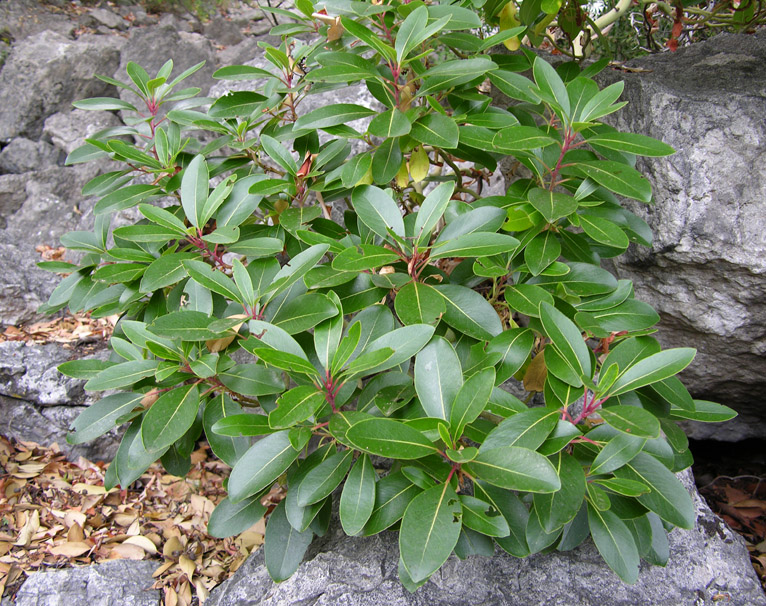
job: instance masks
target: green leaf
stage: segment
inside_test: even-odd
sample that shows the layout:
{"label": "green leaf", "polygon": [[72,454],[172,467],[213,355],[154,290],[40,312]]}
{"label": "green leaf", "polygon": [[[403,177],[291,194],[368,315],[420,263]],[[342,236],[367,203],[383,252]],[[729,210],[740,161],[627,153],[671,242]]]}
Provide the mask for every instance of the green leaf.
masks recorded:
{"label": "green leaf", "polygon": [[362,454],[357,460],[345,481],[339,504],[339,517],[345,533],[349,536],[353,536],[359,534],[367,523],[374,509],[376,497],[376,474],[371,461],[368,455]]}
{"label": "green leaf", "polygon": [[379,418],[371,418],[359,422],[351,426],[346,433],[347,438],[359,449],[369,453],[381,456],[392,457],[402,460],[416,459],[436,453],[437,449],[433,445],[421,432],[393,419]]}
{"label": "green leaf", "polygon": [[298,457],[299,451],[293,448],[288,437],[289,431],[281,431],[267,436],[255,443],[240,459],[232,470],[228,484],[229,498],[233,504],[255,494],[271,485]]}
{"label": "green leaf", "polygon": [[453,149],[457,147],[459,139],[459,130],[455,121],[451,118],[440,113],[434,112],[424,116],[412,124],[410,133],[410,137],[423,144],[445,149]]}
{"label": "green leaf", "polygon": [[181,183],[181,188],[180,192],[182,205],[187,218],[191,222],[193,226],[199,229],[205,226],[198,221],[202,215],[204,206],[208,198],[209,184],[209,175],[208,166],[203,155],[197,155],[190,163],[184,171]]}
{"label": "green leaf", "polygon": [[539,101],[535,94],[531,91],[534,87],[534,83],[530,80],[520,74],[510,71],[500,69],[490,72],[489,78],[492,83],[496,87],[509,98],[537,105]]}
{"label": "green leaf", "polygon": [[400,555],[405,567],[411,578],[416,583],[427,578],[444,564],[458,541],[461,527],[461,504],[457,495],[449,484],[435,486],[423,492],[412,500],[404,513],[399,536]]}
{"label": "green leaf", "polygon": [[[423,324],[416,324],[393,330],[377,338],[366,347],[365,353],[387,348],[393,349],[395,354],[374,371],[379,372],[406,362],[426,345],[430,340],[434,332],[434,327]],[[363,338],[360,342],[364,342]]]}
{"label": "green leaf", "polygon": [[98,215],[115,212],[130,208],[142,201],[161,192],[161,189],[157,186],[145,184],[126,185],[125,186],[110,193],[97,202],[93,209],[94,214]]}
{"label": "green leaf", "polygon": [[453,402],[463,384],[463,376],[460,362],[454,349],[450,343],[442,337],[435,337],[416,356],[414,375],[415,388],[423,408],[429,417],[449,420]]}
{"label": "green leaf", "polygon": [[325,402],[324,394],[312,385],[302,385],[285,392],[277,401],[277,408],[269,413],[269,426],[274,429],[287,428],[306,420],[314,414]]}
{"label": "green leaf", "polygon": [[75,108],[93,111],[137,111],[137,109],[131,104],[118,98],[104,97],[96,97],[72,102],[72,104]]}
{"label": "green leaf", "polygon": [[371,169],[372,161],[372,156],[368,153],[363,153],[352,157],[344,166],[341,173],[341,180],[344,187],[350,188],[357,185]]}
{"label": "green leaf", "polygon": [[361,244],[357,247],[351,247],[347,248],[333,259],[332,267],[340,271],[364,271],[390,264],[399,260],[399,255],[389,249],[383,247],[370,244]]}
{"label": "green leaf", "polygon": [[[561,244],[557,235],[552,231],[544,231],[533,238],[526,246],[524,250],[524,257],[528,269],[534,277],[539,275],[558,259],[561,254]],[[541,302],[547,299],[542,297]]]}
{"label": "green leaf", "polygon": [[659,352],[642,359],[630,367],[618,378],[609,391],[609,395],[614,396],[634,390],[644,386],[664,380],[677,374],[689,365],[696,354],[696,350],[689,348],[676,348]]}
{"label": "green leaf", "polygon": [[580,326],[592,331],[600,330],[609,333],[615,332],[644,330],[652,327],[660,321],[660,317],[652,307],[644,302],[633,299],[629,299],[614,307],[590,313],[580,312],[575,315],[575,319]]}
{"label": "green leaf", "polygon": [[148,293],[153,292],[171,285],[175,284],[187,276],[186,270],[183,265],[183,261],[199,258],[197,253],[187,252],[189,253],[174,253],[166,254],[152,262],[143,273],[142,279],[139,288],[140,292]]}
{"label": "green leaf", "polygon": [[91,441],[114,428],[118,419],[129,413],[138,406],[145,394],[127,393],[117,393],[105,397],[86,408],[77,418],[72,425],[72,433],[68,434],[66,438],[68,444],[79,444]]}
{"label": "green leaf", "polygon": [[270,515],[266,528],[264,546],[264,560],[270,577],[276,582],[280,582],[289,578],[298,568],[314,536],[312,530],[308,529],[302,532],[296,531],[289,523],[285,513],[285,501],[283,500]]}
{"label": "green leaf", "polygon": [[401,168],[403,158],[398,139],[385,139],[378,147],[373,156],[371,169],[374,182],[382,185],[387,184],[394,178]]}
{"label": "green leaf", "polygon": [[431,255],[431,259],[436,259],[454,257],[475,257],[490,256],[509,252],[514,250],[519,246],[519,242],[516,238],[503,234],[479,232],[474,232],[459,236],[435,246]]}
{"label": "green leaf", "polygon": [[398,137],[408,134],[411,129],[411,123],[404,113],[397,108],[393,108],[378,114],[370,121],[368,128],[368,133],[373,136],[384,138]]}
{"label": "green leaf", "polygon": [[263,95],[252,91],[229,91],[229,92],[215,100],[208,110],[208,114],[212,117],[220,120],[230,118],[247,117],[257,110],[266,99]]}
{"label": "green leaf", "polygon": [[158,360],[135,360],[114,365],[104,369],[97,375],[89,380],[83,388],[87,391],[101,391],[109,389],[115,389],[133,384],[146,377],[153,375],[158,365]]}
{"label": "green leaf", "polygon": [[670,155],[675,153],[675,150],[670,146],[653,138],[638,134],[630,133],[614,132],[600,133],[595,136],[587,138],[588,143],[614,150],[639,155],[657,157]]}
{"label": "green leaf", "polygon": [[487,355],[499,353],[500,357],[496,380],[497,384],[504,382],[516,373],[526,361],[534,345],[535,337],[532,331],[525,329],[512,329],[501,333],[490,341],[486,349]]}
{"label": "green leaf", "polygon": [[303,507],[313,504],[329,496],[345,477],[352,464],[354,451],[349,449],[332,455],[314,468],[304,477],[297,489],[298,504]]}
{"label": "green leaf", "polygon": [[386,529],[401,519],[408,505],[422,490],[407,479],[401,471],[394,471],[383,478],[376,484],[375,493],[375,504],[369,519],[362,530],[362,536],[368,536],[376,534]]}
{"label": "green leaf", "polygon": [[242,415],[242,408],[237,404],[226,394],[220,394],[209,399],[205,407],[203,417],[203,425],[206,438],[214,454],[226,464],[233,467],[242,454],[250,447],[250,441],[245,437],[248,433],[240,432],[232,434],[219,433],[214,429],[221,423],[225,423],[231,419],[243,416],[253,417],[257,415]]}
{"label": "green leaf", "polygon": [[376,34],[369,30],[364,26],[347,17],[341,16],[341,22],[345,30],[381,55],[385,59],[392,61],[396,61],[396,53],[395,49],[381,40]]}
{"label": "green leaf", "polygon": [[514,446],[532,450],[537,449],[554,429],[558,420],[558,411],[545,408],[534,408],[512,415],[504,420],[493,430],[489,434],[482,444],[479,451],[484,451],[505,446]]}
{"label": "green leaf", "polygon": [[236,504],[232,503],[228,498],[224,498],[216,507],[210,516],[207,528],[208,535],[218,538],[224,538],[237,535],[248,529],[263,517],[267,509],[260,501],[260,495],[255,495]]}
{"label": "green leaf", "polygon": [[265,435],[276,432],[269,424],[267,416],[262,414],[242,413],[224,417],[215,422],[211,428],[213,433],[224,436],[235,437],[241,436],[244,437]]}
{"label": "green leaf", "polygon": [[492,151],[508,154],[521,151],[543,148],[556,142],[556,140],[538,128],[518,125],[504,128],[496,132],[491,142]]}
{"label": "green leaf", "polygon": [[404,58],[422,41],[421,34],[426,27],[428,19],[428,9],[424,6],[420,6],[409,14],[402,23],[396,36],[395,46],[397,63],[402,64]]}
{"label": "green leaf", "polygon": [[384,191],[374,186],[363,185],[355,188],[352,195],[353,206],[359,217],[371,230],[384,239],[388,238],[388,228],[401,238],[405,237],[404,225],[399,207],[395,201]]}
{"label": "green leaf", "polygon": [[578,209],[578,201],[574,198],[566,194],[548,191],[538,188],[534,188],[528,192],[528,198],[530,202],[538,212],[540,212],[548,223],[554,223],[559,219],[568,216]]}
{"label": "green leaf", "polygon": [[236,393],[248,396],[259,396],[283,392],[285,386],[281,374],[257,364],[238,364],[218,374],[219,378],[224,385]]}
{"label": "green leaf", "polygon": [[197,416],[200,401],[197,385],[191,385],[174,389],[161,395],[147,412],[142,423],[141,434],[145,448],[150,451],[158,451],[171,445],[181,438],[193,424]]}
{"label": "green leaf", "polygon": [[543,529],[547,533],[551,533],[562,527],[573,519],[581,508],[586,492],[586,478],[581,464],[572,456],[561,451],[551,458],[552,462],[561,482],[561,489],[553,493],[533,495],[535,511]]}
{"label": "green leaf", "polygon": [[484,535],[494,537],[507,537],[511,533],[507,522],[500,511],[490,504],[475,497],[461,494],[459,497],[462,509],[462,522],[464,526],[472,529]]}
{"label": "green leaf", "polygon": [[188,260],[183,262],[184,267],[191,278],[202,286],[225,297],[233,300],[242,303],[240,292],[233,280],[227,276],[221,271],[216,270],[206,263],[202,261],[192,260]]}
{"label": "green leaf", "polygon": [[261,134],[260,140],[263,148],[267,155],[277,164],[291,175],[295,175],[298,169],[297,163],[291,154],[275,139],[267,135]]}
{"label": "green leaf", "polygon": [[90,379],[96,376],[105,369],[115,365],[115,363],[96,359],[80,359],[62,363],[57,368],[58,372],[68,377],[79,379]]}
{"label": "green leaf", "polygon": [[636,497],[649,492],[649,488],[642,483],[622,478],[610,478],[606,479],[596,479],[594,482],[616,493],[629,497]]}
{"label": "green leaf", "polygon": [[533,73],[535,80],[543,99],[547,102],[552,103],[560,107],[565,117],[569,118],[570,108],[570,103],[568,94],[565,86],[561,78],[553,67],[540,57],[536,57],[533,64]]}
{"label": "green leaf", "polygon": [[611,511],[600,511],[594,507],[588,505],[588,522],[591,534],[599,552],[612,570],[625,582],[631,584],[637,582],[640,562],[638,551],[632,535],[625,523]]}
{"label": "green leaf", "polygon": [[307,249],[292,257],[288,263],[281,267],[279,271],[274,275],[268,289],[264,292],[271,295],[271,298],[281,292],[285,291],[296,282],[300,279],[311,269],[316,265],[318,261],[322,258],[329,248],[328,244],[317,244]]}
{"label": "green leaf", "polygon": [[611,438],[598,454],[591,465],[590,471],[591,475],[603,474],[611,472],[621,467],[633,459],[642,449],[646,441],[646,439],[624,434],[619,434]]}
{"label": "green leaf", "polygon": [[284,247],[282,240],[275,238],[263,237],[254,238],[241,240],[227,247],[228,251],[233,253],[240,254],[252,259],[275,255],[282,251]]}
{"label": "green leaf", "polygon": [[602,408],[599,413],[606,423],[618,430],[626,434],[647,438],[655,438],[659,437],[660,431],[660,424],[658,420],[654,415],[640,407],[624,405],[616,405]]}
{"label": "green leaf", "polygon": [[647,453],[641,452],[624,466],[614,471],[617,477],[637,481],[649,487],[650,492],[637,497],[640,503],[666,521],[678,527],[689,529],[693,528],[695,520],[694,507],[691,499],[685,488],[671,471],[656,459]]}
{"label": "green leaf", "polygon": [[721,422],[729,420],[737,416],[737,412],[726,406],[712,402],[701,400],[694,400],[695,409],[691,411],[675,407],[671,409],[671,418],[694,420],[704,422]]}
{"label": "green leaf", "polygon": [[305,130],[312,130],[328,128],[334,126],[341,125],[376,114],[377,112],[366,107],[354,104],[347,104],[341,103],[324,106],[310,112],[298,118],[294,125],[294,131]]}
{"label": "green leaf", "polygon": [[395,310],[401,322],[406,325],[417,324],[430,324],[439,319],[446,310],[444,299],[434,288],[426,284],[414,281],[407,284],[399,290],[394,301]]}
{"label": "green leaf", "polygon": [[233,65],[220,68],[214,73],[212,78],[226,80],[250,80],[266,78],[272,78],[276,79],[277,77],[264,69],[246,65]]}
{"label": "green leaf", "polygon": [[584,213],[579,215],[579,219],[580,225],[586,234],[599,243],[616,248],[627,248],[630,242],[628,236],[613,222],[603,218]]}
{"label": "green leaf", "polygon": [[479,479],[474,485],[476,496],[491,504],[502,514],[509,526],[510,534],[506,537],[499,537],[495,539],[499,546],[508,553],[516,557],[525,557],[531,553],[526,538],[526,529],[528,525],[529,513],[527,508],[513,492],[495,487]]}
{"label": "green leaf", "polygon": [[273,325],[281,328],[289,334],[296,334],[312,328],[324,320],[338,315],[338,309],[332,301],[324,295],[317,293],[307,293],[295,298],[279,309],[272,319]]}
{"label": "green leaf", "polygon": [[502,332],[502,326],[499,318],[493,307],[478,293],[468,288],[457,285],[438,285],[434,287],[443,297],[446,305],[446,311],[442,319],[450,326],[469,336],[482,340],[488,340]]}
{"label": "green leaf", "polygon": [[593,160],[595,161],[574,162],[570,170],[574,169],[582,173],[600,185],[615,193],[647,203],[651,202],[652,197],[651,186],[648,180],[635,169],[625,164],[609,160]]}
{"label": "green leaf", "polygon": [[516,284],[518,285],[507,286],[504,293],[506,300],[513,310],[525,315],[532,317],[539,317],[540,303],[545,302],[552,306],[554,302],[553,296],[546,290],[538,286],[527,284]]}
{"label": "green leaf", "polygon": [[[340,340],[330,362],[324,366],[330,370],[331,375],[336,375],[346,364],[356,349],[360,339],[362,327],[360,321],[349,326],[347,335]],[[340,328],[342,332],[342,316],[340,316]],[[333,338],[334,342],[341,337]],[[325,357],[317,352],[320,358]],[[315,342],[317,338],[315,330]],[[327,356],[329,359],[329,351]]]}
{"label": "green leaf", "polygon": [[422,203],[416,217],[413,231],[417,238],[419,243],[426,243],[430,238],[431,233],[444,214],[446,210],[455,187],[455,184],[451,182],[446,182],[440,184],[431,191],[426,197]]}
{"label": "green leaf", "polygon": [[540,303],[540,318],[545,332],[552,342],[558,352],[579,377],[586,379],[590,379],[592,372],[590,352],[579,329],[575,324],[553,306],[545,302]]}
{"label": "green leaf", "polygon": [[538,493],[544,493],[555,492],[561,488],[561,484],[555,469],[545,457],[529,449],[512,446],[507,446],[482,452],[471,462],[463,466],[472,476],[485,480],[492,485],[507,489]]}
{"label": "green leaf", "polygon": [[179,338],[188,341],[196,341],[212,339],[220,334],[207,328],[218,319],[198,311],[184,310],[167,314],[159,317],[148,327],[150,331],[160,336],[171,338]]}

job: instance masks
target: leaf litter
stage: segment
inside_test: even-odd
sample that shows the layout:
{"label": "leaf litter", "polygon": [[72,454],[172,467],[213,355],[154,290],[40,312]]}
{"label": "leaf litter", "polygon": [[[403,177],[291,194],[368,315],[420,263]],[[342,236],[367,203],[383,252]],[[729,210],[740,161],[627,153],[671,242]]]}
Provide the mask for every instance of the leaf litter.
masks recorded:
{"label": "leaf litter", "polygon": [[[187,606],[204,603],[211,589],[233,574],[251,553],[262,545],[265,528],[263,519],[239,535],[224,539],[211,538],[206,532],[209,515],[226,494],[222,486],[231,469],[218,460],[203,442],[192,455],[192,468],[185,479],[170,475],[157,463],[126,490],[116,488],[107,492],[102,484],[107,463],[94,463],[82,458],[69,462],[56,444],[47,449],[31,442],[15,442],[0,436],[0,464],[4,472],[0,479],[0,595],[13,596],[29,573],[44,569],[86,565],[114,559],[153,560],[157,562],[153,588],[161,590],[164,606]],[[274,506],[284,496],[278,487],[263,500]]]}

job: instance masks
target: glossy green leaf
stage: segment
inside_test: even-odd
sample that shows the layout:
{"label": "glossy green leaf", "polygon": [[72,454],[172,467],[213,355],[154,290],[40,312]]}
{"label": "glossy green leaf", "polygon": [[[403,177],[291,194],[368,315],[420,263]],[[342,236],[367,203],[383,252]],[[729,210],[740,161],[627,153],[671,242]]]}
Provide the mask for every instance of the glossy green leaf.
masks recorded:
{"label": "glossy green leaf", "polygon": [[398,137],[409,134],[412,125],[406,115],[397,108],[393,108],[378,114],[370,121],[368,128],[368,133],[373,136],[384,138]]}
{"label": "glossy green leaf", "polygon": [[347,438],[359,449],[369,453],[381,456],[392,457],[402,460],[417,459],[437,452],[436,447],[419,431],[410,427],[399,421],[383,418],[371,418],[359,422],[351,426],[346,433]]}
{"label": "glossy green leaf", "polygon": [[343,481],[353,461],[353,450],[346,450],[332,455],[319,464],[306,475],[297,488],[298,492],[297,497],[299,506],[307,506],[317,502],[330,495],[335,488]]}
{"label": "glossy green leaf", "polygon": [[183,208],[187,218],[193,226],[200,229],[205,226],[199,222],[202,215],[203,208],[208,198],[209,184],[209,171],[204,156],[198,154],[191,162],[184,171],[181,183],[181,200]]}
{"label": "glossy green leaf", "polygon": [[446,310],[443,319],[446,323],[457,330],[477,339],[488,340],[502,332],[502,327],[498,316],[493,307],[478,293],[466,287],[455,285],[443,285],[435,285],[435,289],[443,296],[446,306]]}
{"label": "glossy green leaf", "polygon": [[611,426],[620,431],[627,434],[647,438],[655,438],[659,437],[660,431],[660,425],[658,419],[648,411],[636,406],[618,405],[601,408],[599,412],[600,416]]}
{"label": "glossy green leaf", "polygon": [[264,560],[270,577],[276,582],[284,581],[291,576],[298,568],[314,536],[312,531],[308,529],[302,532],[296,531],[290,524],[285,513],[285,504],[283,500],[270,515],[266,527],[264,547]]}
{"label": "glossy green leaf", "polygon": [[415,324],[430,324],[439,319],[446,310],[444,299],[432,286],[414,281],[407,284],[399,290],[394,301],[396,313],[402,323],[406,325]]}
{"label": "glossy green leaf", "polygon": [[485,451],[506,446],[514,446],[533,450],[542,444],[557,424],[559,411],[543,408],[534,408],[510,416],[502,421],[487,437],[481,445],[480,451]]}
{"label": "glossy green leaf", "polygon": [[588,522],[591,534],[599,552],[612,570],[624,581],[631,584],[637,582],[640,560],[636,545],[632,535],[623,521],[610,511],[600,511],[594,507],[588,506]]}
{"label": "glossy green leaf", "polygon": [[341,103],[328,105],[318,108],[298,118],[294,125],[295,130],[321,129],[344,124],[363,118],[370,116],[376,113],[374,110],[355,104],[345,104]]}
{"label": "glossy green leaf", "polygon": [[388,528],[401,519],[407,507],[416,495],[421,494],[421,489],[416,486],[400,471],[396,471],[382,478],[376,485],[374,507],[369,519],[362,530],[362,536],[368,536],[376,534]]}
{"label": "glossy green leaf", "polygon": [[594,475],[608,473],[623,466],[634,458],[642,449],[646,441],[646,439],[620,433],[611,438],[600,451],[591,465],[590,473]]}
{"label": "glossy green leaf", "polygon": [[427,578],[444,564],[454,548],[459,537],[461,526],[461,504],[456,492],[447,484],[435,486],[415,497],[404,512],[399,537],[400,554],[405,567],[413,581],[417,582]]}
{"label": "glossy green leaf", "polygon": [[554,223],[559,219],[568,216],[577,210],[578,204],[577,200],[571,196],[562,193],[554,192],[538,188],[533,188],[528,194],[528,198],[533,207],[542,215],[548,223]]}
{"label": "glossy green leaf", "polygon": [[281,374],[258,364],[239,364],[219,373],[218,377],[224,385],[236,393],[248,396],[258,396],[279,393],[284,390],[285,385]]}
{"label": "glossy green leaf", "polygon": [[582,378],[590,378],[592,371],[590,353],[580,331],[575,324],[553,306],[545,302],[540,303],[540,318],[545,332],[568,365]]}
{"label": "glossy green leaf", "polygon": [[148,451],[158,451],[169,446],[181,438],[192,425],[196,419],[200,401],[197,385],[191,385],[174,389],[161,395],[146,413],[142,425],[141,433],[143,444]]}
{"label": "glossy green leaf", "polygon": [[452,437],[456,439],[460,438],[466,425],[474,421],[486,407],[495,384],[495,373],[494,368],[485,368],[468,378],[457,393],[452,404],[449,419]]}
{"label": "glossy green leaf", "polygon": [[417,141],[425,145],[429,145],[444,149],[452,149],[457,147],[459,138],[459,130],[455,121],[451,118],[439,113],[433,112],[424,116],[412,124],[410,136]]}
{"label": "glossy green leaf", "polygon": [[352,195],[352,203],[359,217],[371,230],[384,239],[388,239],[388,229],[392,230],[397,236],[404,237],[404,225],[399,207],[395,201],[385,192],[377,187],[364,185],[356,187]]}
{"label": "glossy green leaf", "polygon": [[586,493],[586,478],[581,464],[572,456],[561,451],[550,458],[561,482],[561,489],[553,493],[541,494],[534,494],[534,506],[539,521],[545,533],[551,533],[560,528],[573,519],[581,508]]}
{"label": "glossy green leaf", "polygon": [[91,441],[114,428],[118,419],[129,413],[138,406],[145,394],[127,393],[116,393],[107,396],[87,407],[77,418],[72,425],[72,433],[68,434],[66,439],[68,444],[79,444]]}
{"label": "glossy green leaf", "polygon": [[689,365],[696,354],[696,350],[689,348],[675,348],[653,354],[637,362],[622,374],[613,385],[608,394],[613,396],[628,392],[653,383],[661,381],[677,374]]}
{"label": "glossy green leaf", "polygon": [[512,446],[507,446],[483,451],[471,462],[463,466],[471,475],[501,488],[538,493],[544,493],[555,492],[561,488],[561,484],[555,469],[547,458],[529,449]]}
{"label": "glossy green leaf", "polygon": [[129,361],[114,365],[104,369],[86,383],[84,387],[85,391],[101,391],[109,389],[115,389],[133,384],[146,377],[153,375],[159,363],[155,360],[136,360],[134,361]]}
{"label": "glossy green leaf", "polygon": [[448,341],[442,337],[434,337],[429,344],[420,351],[416,357],[414,375],[414,384],[422,406],[428,416],[445,420],[449,420],[453,402],[463,384],[462,371],[459,359],[454,349]]}
{"label": "glossy green leaf", "polygon": [[229,499],[233,504],[255,494],[271,485],[296,459],[299,452],[292,447],[288,435],[289,431],[281,431],[269,435],[256,442],[239,460],[232,470],[228,485]]}
{"label": "glossy green leaf", "polygon": [[227,498],[222,500],[213,511],[208,522],[207,531],[211,536],[218,538],[224,538],[237,535],[248,529],[260,520],[268,510],[260,501],[260,495],[256,495],[234,504]]}
{"label": "glossy green leaf", "polygon": [[671,146],[650,137],[634,133],[606,132],[587,138],[588,143],[614,150],[639,155],[657,157],[670,155],[676,152]]}
{"label": "glossy green leaf", "polygon": [[339,517],[345,533],[350,536],[358,535],[367,523],[374,509],[376,498],[376,474],[371,461],[368,455],[362,454],[358,458],[345,481],[339,504]]}

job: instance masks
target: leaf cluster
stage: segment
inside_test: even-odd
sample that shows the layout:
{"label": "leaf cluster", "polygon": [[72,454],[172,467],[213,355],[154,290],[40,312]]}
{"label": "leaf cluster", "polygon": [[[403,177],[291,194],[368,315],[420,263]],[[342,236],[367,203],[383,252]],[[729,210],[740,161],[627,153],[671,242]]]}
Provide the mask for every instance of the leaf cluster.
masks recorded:
{"label": "leaf cluster", "polygon": [[[328,2],[319,13],[309,0],[298,0],[290,21],[273,29],[284,41],[279,47],[261,43],[272,69],[231,65],[216,72],[219,79],[253,81],[253,89],[205,99],[194,89],[174,90],[194,68],[171,80],[171,61],[153,78],[132,62],[126,69],[137,104],[111,99],[82,100],[77,107],[122,111],[126,125],[96,134],[67,159],[71,163],[109,156],[117,168],[88,182],[84,192],[96,198],[94,231],[69,233],[61,243],[84,254],[78,264],[46,263],[41,266],[65,275],[45,309],[89,310],[94,316],[119,315],[109,361],[68,361],[60,372],[86,381],[88,391],[113,390],[76,419],[69,440],[77,445],[127,423],[119,451],[107,471],[107,486],[128,486],[157,458],[176,476],[188,472],[194,443],[204,435],[216,456],[232,467],[227,498],[214,510],[209,531],[217,537],[242,532],[267,512],[260,500],[279,482],[287,494],[268,518],[265,552],[267,568],[278,582],[294,573],[313,537],[328,530],[334,493],[339,495],[339,521],[350,536],[400,528],[400,580],[414,591],[451,556],[492,555],[495,543],[514,556],[574,547],[590,535],[609,566],[627,582],[636,581],[640,559],[663,565],[668,556],[666,529],[694,525],[692,501],[674,474],[692,464],[687,441],[675,420],[721,421],[734,415],[729,408],[692,398],[676,376],[695,356],[690,348],[663,350],[652,335],[660,316],[634,296],[632,285],[601,268],[601,261],[652,241],[647,224],[620,204],[622,197],[652,203],[651,185],[635,168],[636,155],[663,156],[673,152],[666,144],[605,125],[600,119],[621,108],[621,83],[600,90],[591,78],[604,63],[583,70],[571,63],[555,68],[533,54],[494,54],[507,34],[484,35],[482,13],[471,4]],[[299,108],[307,96],[355,84],[364,87],[385,109],[338,102],[304,113]],[[509,156],[526,172],[498,196],[481,193],[500,160]],[[111,229],[115,213],[137,207],[140,221]],[[487,93],[489,82],[508,98],[508,108],[498,107]]]}

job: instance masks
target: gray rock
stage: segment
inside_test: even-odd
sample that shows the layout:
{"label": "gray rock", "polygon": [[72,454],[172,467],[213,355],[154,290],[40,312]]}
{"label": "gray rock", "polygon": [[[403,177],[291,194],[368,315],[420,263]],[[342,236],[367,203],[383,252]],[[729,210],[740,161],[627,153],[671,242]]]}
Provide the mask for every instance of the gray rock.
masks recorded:
{"label": "gray rock", "polygon": [[[72,423],[83,410],[100,399],[100,394],[86,394],[83,389],[84,381],[67,377],[57,372],[57,366],[78,356],[73,351],[55,343],[43,345],[29,344],[22,342],[1,342],[0,350],[0,433],[8,437],[36,442],[46,446],[56,443],[72,458],[82,455],[91,460],[110,460],[116,452],[121,432],[114,430],[90,443],[74,446],[66,444],[66,436]],[[110,353],[106,348],[89,357],[106,359]]]}
{"label": "gray rock", "polygon": [[39,138],[45,118],[57,112],[69,109],[74,100],[97,96],[112,96],[115,91],[114,87],[94,78],[94,74],[113,74],[119,64],[121,47],[124,40],[117,36],[84,36],[74,42],[55,32],[46,31],[16,43],[0,74],[0,141],[8,141],[14,137],[23,136],[35,140]]}
{"label": "gray rock", "polygon": [[[114,73],[114,77],[123,82],[126,78],[126,66],[129,61],[139,64],[153,77],[162,65],[169,59],[173,59],[174,63],[173,77],[190,67],[204,60],[206,65],[183,82],[182,87],[199,87],[206,90],[210,83],[215,66],[215,54],[209,41],[200,35],[177,30],[175,25],[162,24],[162,19],[159,26],[144,28],[133,28],[123,50],[119,67]],[[122,89],[119,94],[123,99],[135,103],[135,95]],[[171,14],[164,17],[173,17]]]}
{"label": "gray rock", "polygon": [[699,424],[691,429],[693,437],[732,440],[766,436],[766,414],[761,403],[766,386],[766,169],[766,122],[763,115],[766,92],[766,31],[752,36],[723,34],[705,42],[680,49],[677,53],[649,56],[629,63],[644,70],[638,73],[605,73],[604,82],[624,80],[628,107],[613,118],[620,129],[656,137],[675,147],[677,154],[668,158],[639,160],[638,167],[653,183],[656,206],[628,205],[648,222],[656,234],[652,249],[632,248],[615,263],[619,274],[634,281],[637,297],[652,304],[662,316],[659,337],[665,347],[690,346],[698,348],[697,359],[682,377],[696,397],[724,402],[738,410],[741,416],[724,426]]}
{"label": "gray rock", "polygon": [[90,11],[89,15],[92,20],[110,29],[114,29],[123,30],[127,29],[127,23],[123,18],[114,12],[103,8],[97,8]]}
{"label": "gray rock", "polygon": [[85,139],[104,129],[121,125],[119,118],[111,112],[98,112],[75,109],[69,112],[60,112],[52,115],[45,120],[43,131],[43,136],[55,146],[68,154],[85,143]]}
{"label": "gray rock", "polygon": [[[7,209],[11,212],[0,219],[4,229],[0,234],[0,264],[3,268],[3,287],[0,291],[0,324],[17,324],[35,318],[37,309],[48,297],[60,280],[56,275],[37,268],[35,264],[40,258],[34,247],[40,245],[58,246],[60,237],[68,231],[91,228],[93,219],[90,211],[93,200],[84,200],[81,194],[82,186],[99,173],[102,167],[97,163],[63,167],[55,167],[32,173],[0,176],[0,211]],[[75,256],[68,254],[67,259],[76,260]]]}
{"label": "gray rock", "polygon": [[224,46],[233,46],[239,44],[244,39],[242,34],[238,25],[220,16],[216,16],[203,27],[203,34],[214,42]]}
{"label": "gray rock", "polygon": [[666,568],[643,565],[638,583],[632,586],[624,584],[608,569],[590,541],[571,552],[537,555],[521,560],[499,552],[492,558],[473,557],[461,562],[454,556],[416,593],[410,594],[399,583],[397,577],[398,553],[397,534],[389,532],[367,538],[347,538],[336,521],[324,539],[318,539],[294,576],[278,585],[271,581],[265,568],[262,550],[251,556],[233,577],[214,590],[206,604],[213,606],[285,606],[310,604],[314,606],[569,606],[633,606],[640,603],[658,606],[712,606],[723,602],[732,606],[764,606],[766,600],[751,565],[743,540],[714,515],[693,488],[691,473],[684,478],[688,488],[692,488],[698,523],[692,531],[675,530],[670,533],[670,560]]}
{"label": "gray rock", "polygon": [[54,2],[45,3],[32,0],[3,0],[0,4],[0,29],[13,40],[20,41],[27,37],[35,35],[45,31],[53,31],[68,38],[72,37],[78,23],[63,11],[51,11],[46,4],[54,5]]}
{"label": "gray rock", "polygon": [[58,163],[60,152],[45,141],[33,141],[19,137],[12,140],[0,153],[0,173],[13,173],[17,174],[39,170]]}
{"label": "gray rock", "polygon": [[16,595],[15,606],[116,606],[160,606],[160,591],[150,589],[153,582],[152,573],[157,566],[156,562],[142,561],[115,560],[98,565],[45,572],[39,572],[31,574]]}
{"label": "gray rock", "polygon": [[66,437],[73,422],[88,407],[80,406],[62,406],[38,407],[25,400],[15,399],[0,395],[0,433],[6,437],[18,440],[35,442],[46,447],[56,443],[69,459],[76,460],[80,455],[91,461],[111,461],[117,452],[122,433],[118,430],[113,430],[91,442],[73,446],[66,443]]}

